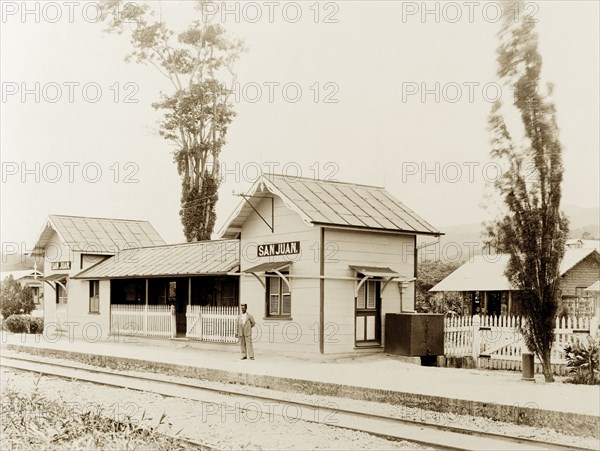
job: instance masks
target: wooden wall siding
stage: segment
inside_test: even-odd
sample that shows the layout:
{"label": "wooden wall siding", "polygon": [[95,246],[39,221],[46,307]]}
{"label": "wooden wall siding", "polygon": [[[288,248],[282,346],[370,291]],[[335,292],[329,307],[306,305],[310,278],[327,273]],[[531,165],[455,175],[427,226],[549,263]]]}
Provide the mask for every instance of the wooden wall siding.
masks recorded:
{"label": "wooden wall siding", "polygon": [[600,263],[597,258],[592,254],[587,257],[582,261],[566,273],[561,279],[561,285],[562,295],[567,296],[576,296],[576,287],[588,287],[598,280],[600,277]]}
{"label": "wooden wall siding", "polygon": [[[47,277],[56,273],[63,273],[71,275],[77,272],[74,268],[73,259],[70,249],[66,247],[55,231],[48,241],[44,258],[44,276]],[[44,320],[46,324],[56,324],[57,320],[56,315],[56,291],[48,282],[43,282],[44,298]],[[56,271],[51,269],[51,263],[59,261],[66,261],[68,260],[72,261],[72,267],[71,271]]]}
{"label": "wooden wall siding", "polygon": [[[318,254],[319,236],[317,228],[306,225],[295,212],[288,209],[279,198],[276,198],[275,207],[275,232],[273,233],[254,211],[244,223],[241,240],[241,270],[269,261],[289,260],[293,261],[293,273],[299,275],[318,275]],[[257,257],[257,244],[288,242],[290,241],[300,241],[300,254],[276,257]],[[257,209],[267,221],[271,222],[271,201],[265,198],[258,206]]]}
{"label": "wooden wall siding", "polygon": [[[355,277],[355,273],[348,265],[360,265],[389,267],[407,277],[414,277],[413,236],[350,231],[335,229],[327,229],[325,233],[326,249],[325,276]],[[352,352],[355,346],[354,327],[354,282],[331,280],[325,280],[325,325],[331,324],[325,331],[325,353]],[[382,293],[381,315],[381,325],[382,345],[385,334],[385,313],[399,313],[401,309],[400,291],[397,282],[390,282]],[[405,290],[403,302],[405,309],[414,309],[414,292],[411,285]],[[333,335],[334,330],[338,331]]]}
{"label": "wooden wall siding", "polygon": [[[110,281],[100,281],[100,314],[89,314],[89,281],[69,278],[67,285],[68,294],[67,309],[67,318],[74,336],[87,339],[93,341],[99,332],[104,339],[108,337],[109,330],[110,290]],[[72,277],[81,271],[81,253],[71,251],[62,241],[55,232],[48,242],[45,258],[44,271],[46,277],[56,273],[62,273]],[[46,323],[56,323],[56,292],[48,283],[44,282],[44,317]],[[71,271],[53,271],[50,264],[57,261],[71,261]],[[91,258],[84,258],[84,267],[92,266],[98,257],[90,256]],[[89,322],[94,324],[86,326]]]}
{"label": "wooden wall siding", "polygon": [[[318,279],[291,279],[292,293],[292,321],[273,319],[265,320],[266,312],[265,288],[251,275],[242,275],[240,282],[240,303],[247,303],[249,312],[253,314],[258,324],[254,333],[257,340],[255,346],[258,350],[263,349],[288,350],[292,347],[297,352],[318,352],[318,329],[319,307],[319,286]],[[318,228],[306,225],[300,218],[298,214],[288,209],[279,198],[275,197],[274,211],[275,217],[275,232],[273,233],[254,211],[243,224],[241,238],[241,270],[266,262],[289,259],[294,261],[291,272],[297,275],[309,275],[318,276],[319,272],[318,252],[319,236]],[[257,258],[256,245],[266,243],[288,242],[300,241],[301,254],[269,258]],[[271,218],[271,201],[265,198],[255,207],[270,224]]]}

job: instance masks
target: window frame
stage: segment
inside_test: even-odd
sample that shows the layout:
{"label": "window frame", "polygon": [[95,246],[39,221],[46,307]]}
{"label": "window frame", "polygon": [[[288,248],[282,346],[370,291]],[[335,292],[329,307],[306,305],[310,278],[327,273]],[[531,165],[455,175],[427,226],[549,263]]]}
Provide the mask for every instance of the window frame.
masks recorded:
{"label": "window frame", "polygon": [[[281,319],[290,320],[292,317],[292,292],[291,287],[288,286],[280,275],[276,273],[271,273],[267,272],[265,275],[266,280],[265,287],[265,319]],[[289,312],[285,313],[283,311],[284,303],[283,301],[285,296],[289,296]],[[277,313],[272,313],[272,296],[277,296]],[[276,292],[272,292],[273,284],[277,283]],[[286,276],[290,273],[286,271],[281,271],[282,275]]]}
{"label": "window frame", "polygon": [[65,286],[59,283],[56,283],[55,287],[56,301],[56,305],[59,306],[66,306],[68,303],[68,295],[66,287],[65,289],[66,283],[65,281]]}
{"label": "window frame", "polygon": [[99,300],[100,292],[100,280],[89,280],[89,293],[88,314],[100,314],[100,298]]}

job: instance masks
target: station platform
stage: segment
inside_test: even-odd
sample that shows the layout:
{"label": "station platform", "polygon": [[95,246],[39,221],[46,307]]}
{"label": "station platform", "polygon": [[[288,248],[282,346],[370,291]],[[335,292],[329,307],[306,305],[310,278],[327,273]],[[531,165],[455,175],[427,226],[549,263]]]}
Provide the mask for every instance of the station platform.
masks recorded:
{"label": "station platform", "polygon": [[48,357],[72,359],[79,362],[126,370],[154,371],[158,373],[268,388],[284,391],[384,402],[435,411],[470,415],[532,426],[544,426],[571,433],[578,431],[589,436],[600,437],[600,387],[568,384],[558,377],[555,383],[545,383],[542,375],[536,375],[535,382],[522,381],[519,372],[469,369],[422,367],[382,353],[345,356],[311,354],[307,355],[256,351],[256,360],[240,360],[238,345],[215,345],[193,341],[119,337],[119,341],[100,341],[92,343],[64,336],[52,343],[39,336],[1,332],[1,350],[21,351]]}

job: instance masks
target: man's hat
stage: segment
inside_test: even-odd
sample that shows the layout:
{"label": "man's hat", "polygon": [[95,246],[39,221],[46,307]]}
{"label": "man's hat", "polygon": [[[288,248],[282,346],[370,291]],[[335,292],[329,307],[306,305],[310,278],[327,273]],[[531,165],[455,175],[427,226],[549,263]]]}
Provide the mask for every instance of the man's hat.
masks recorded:
{"label": "man's hat", "polygon": [[247,307],[247,304],[241,304],[241,307]]}

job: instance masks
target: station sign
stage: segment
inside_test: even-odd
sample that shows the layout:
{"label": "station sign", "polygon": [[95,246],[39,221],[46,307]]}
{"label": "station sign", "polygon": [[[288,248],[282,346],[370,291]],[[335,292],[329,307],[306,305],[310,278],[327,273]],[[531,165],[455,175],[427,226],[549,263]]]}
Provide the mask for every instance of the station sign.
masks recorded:
{"label": "station sign", "polygon": [[259,244],[257,248],[257,253],[258,257],[265,257],[287,255],[300,254],[300,241],[295,241],[293,242],[276,243],[264,244]]}
{"label": "station sign", "polygon": [[54,270],[70,270],[71,268],[71,261],[60,261],[56,262],[52,262],[51,265],[51,269]]}

